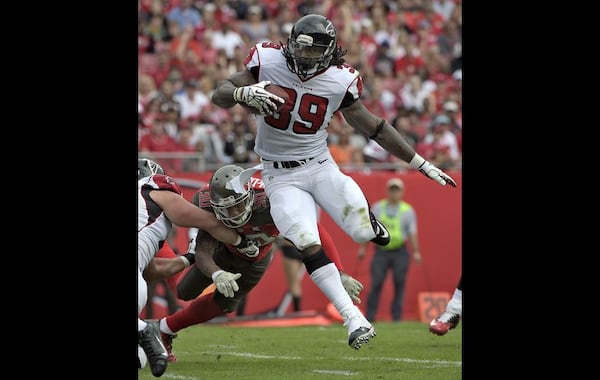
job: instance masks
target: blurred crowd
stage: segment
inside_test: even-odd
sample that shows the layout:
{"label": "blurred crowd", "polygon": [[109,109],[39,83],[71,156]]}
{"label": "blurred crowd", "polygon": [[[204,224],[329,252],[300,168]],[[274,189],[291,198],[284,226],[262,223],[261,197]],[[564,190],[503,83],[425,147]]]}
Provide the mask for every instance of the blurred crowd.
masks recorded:
{"label": "blurred crowd", "polygon": [[[236,1],[166,0],[138,0],[138,133],[139,155],[157,160],[169,172],[188,172],[212,170],[226,163],[234,163],[245,167],[260,162],[253,150],[256,128],[255,117],[238,105],[227,111],[211,104],[210,97],[217,82],[244,68],[243,61],[253,44],[265,41],[285,44],[294,22],[307,13],[319,13],[332,20],[337,29],[338,44],[347,51],[346,62],[361,72],[364,82],[362,102],[372,112],[387,119],[419,153],[441,169],[460,169],[462,153],[462,50],[461,43],[462,17],[461,0],[320,0],[310,1],[288,0]],[[383,150],[377,143],[358,133],[338,114],[329,125],[329,148],[335,160],[346,170],[369,170],[373,168],[401,171],[407,168],[407,164]]]}

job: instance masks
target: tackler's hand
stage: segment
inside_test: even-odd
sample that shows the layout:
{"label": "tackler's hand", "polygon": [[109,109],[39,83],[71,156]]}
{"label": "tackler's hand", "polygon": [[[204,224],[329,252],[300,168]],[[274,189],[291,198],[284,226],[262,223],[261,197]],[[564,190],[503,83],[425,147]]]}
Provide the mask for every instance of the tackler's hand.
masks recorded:
{"label": "tackler's hand", "polygon": [[340,275],[342,283],[344,287],[351,299],[355,302],[359,304],[361,303],[361,299],[359,297],[360,292],[362,291],[364,287],[363,284],[351,276],[345,273],[340,271]]}
{"label": "tackler's hand", "polygon": [[235,274],[222,270],[218,270],[212,274],[213,281],[218,291],[224,295],[225,297],[232,298],[234,297],[234,293],[240,289],[236,281],[238,279],[242,276],[239,272]]}

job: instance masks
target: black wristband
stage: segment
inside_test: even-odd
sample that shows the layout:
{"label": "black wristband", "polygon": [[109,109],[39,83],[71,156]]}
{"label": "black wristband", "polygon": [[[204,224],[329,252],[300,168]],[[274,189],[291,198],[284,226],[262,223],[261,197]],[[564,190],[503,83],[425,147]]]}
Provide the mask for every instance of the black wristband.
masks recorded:
{"label": "black wristband", "polygon": [[378,125],[374,133],[370,136],[368,137],[371,139],[375,139],[381,131],[383,128],[385,124],[385,120],[383,118]]}
{"label": "black wristband", "polygon": [[189,261],[190,265],[193,265],[195,262],[195,253],[191,252],[183,255],[183,257],[184,257]]}

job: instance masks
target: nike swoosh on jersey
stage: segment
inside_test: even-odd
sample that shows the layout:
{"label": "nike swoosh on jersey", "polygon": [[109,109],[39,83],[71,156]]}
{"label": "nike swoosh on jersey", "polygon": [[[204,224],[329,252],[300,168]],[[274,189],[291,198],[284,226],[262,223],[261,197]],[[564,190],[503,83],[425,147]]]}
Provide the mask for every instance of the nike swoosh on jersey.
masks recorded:
{"label": "nike swoosh on jersey", "polygon": [[317,162],[320,164],[321,164],[329,159],[325,159]]}

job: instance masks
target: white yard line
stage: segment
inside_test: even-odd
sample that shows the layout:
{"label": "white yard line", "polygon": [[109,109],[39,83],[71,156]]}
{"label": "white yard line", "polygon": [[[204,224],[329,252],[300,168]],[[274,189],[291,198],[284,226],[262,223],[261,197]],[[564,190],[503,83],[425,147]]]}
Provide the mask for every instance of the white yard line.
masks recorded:
{"label": "white yard line", "polygon": [[[355,361],[359,360],[389,362],[400,362],[422,364],[428,364],[432,367],[445,366],[454,366],[458,367],[462,366],[462,361],[432,360],[428,360],[408,358],[388,357],[378,357],[374,358],[370,357],[366,358],[358,357],[341,357],[338,359]],[[222,355],[227,355],[260,359],[270,359],[293,360],[300,360],[309,359],[298,356],[270,355],[259,354],[244,352],[227,351],[217,352]],[[217,353],[214,351],[202,351],[197,353],[212,355]],[[180,352],[183,354],[190,354],[188,353]],[[311,360],[315,360],[315,358],[311,358]]]}
{"label": "white yard line", "polygon": [[382,357],[373,358],[351,357],[352,358],[345,357],[347,358],[340,358],[342,359],[355,361],[356,360],[381,361],[405,362],[410,363],[429,364],[433,364],[449,366],[461,366],[463,362],[459,361],[433,360],[427,360],[407,358]]}
{"label": "white yard line", "polygon": [[313,370],[312,372],[324,374],[340,375],[345,376],[351,376],[355,375],[355,373],[351,371],[331,370]]}
{"label": "white yard line", "polygon": [[168,372],[163,375],[162,376],[162,377],[171,379],[184,380],[199,380],[198,378],[194,377],[178,375],[169,374]]}

